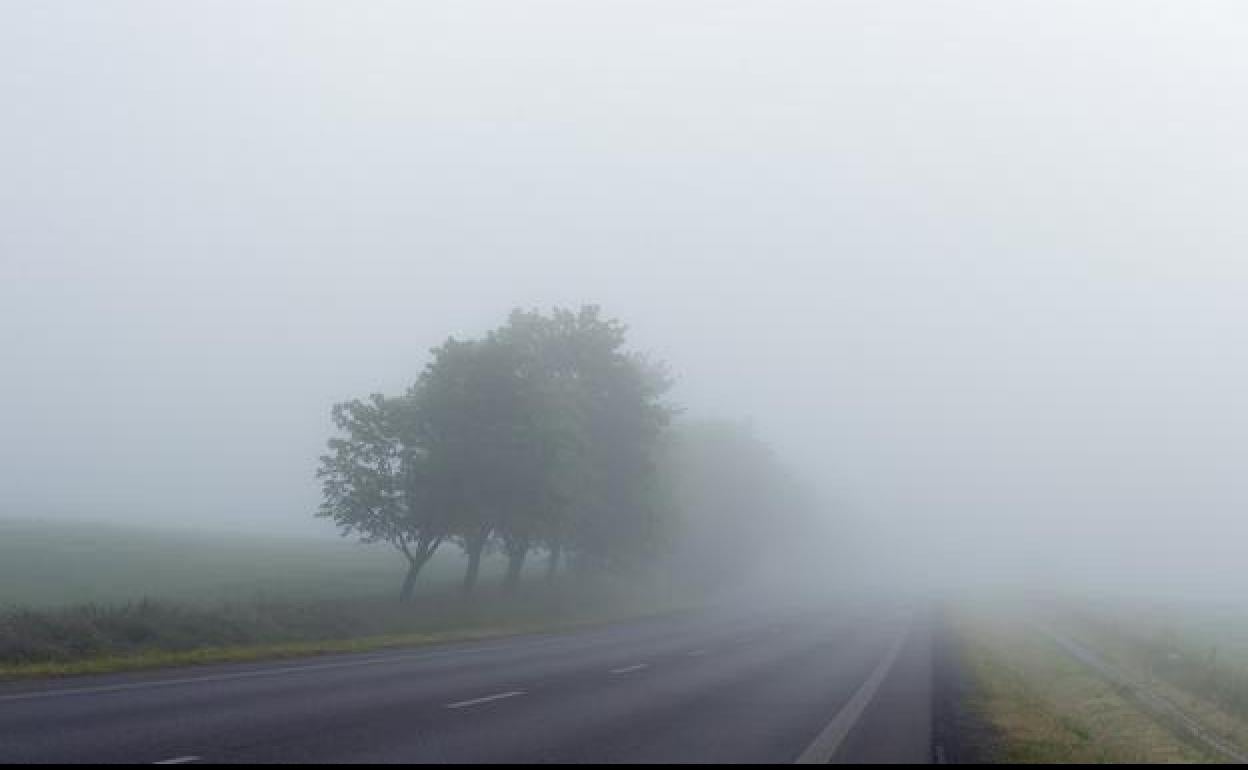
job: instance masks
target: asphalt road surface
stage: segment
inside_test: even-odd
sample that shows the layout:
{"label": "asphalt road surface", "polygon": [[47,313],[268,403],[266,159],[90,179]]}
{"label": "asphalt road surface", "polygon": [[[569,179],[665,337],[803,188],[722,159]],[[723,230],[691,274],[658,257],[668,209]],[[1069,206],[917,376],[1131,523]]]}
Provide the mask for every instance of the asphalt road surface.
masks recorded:
{"label": "asphalt road surface", "polygon": [[894,606],[867,610],[798,609],[689,613],[573,632],[368,654],[322,657],[268,664],[232,665],[0,686],[0,763],[41,762],[211,763],[281,762],[927,762],[941,753],[933,744],[931,623],[924,614]]}

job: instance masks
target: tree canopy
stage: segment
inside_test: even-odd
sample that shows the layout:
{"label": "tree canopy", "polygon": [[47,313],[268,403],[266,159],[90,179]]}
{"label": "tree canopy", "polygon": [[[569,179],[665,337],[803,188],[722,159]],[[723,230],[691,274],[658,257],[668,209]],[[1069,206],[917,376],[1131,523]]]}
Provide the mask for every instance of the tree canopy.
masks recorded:
{"label": "tree canopy", "polygon": [[458,543],[469,559],[463,586],[474,588],[485,549],[497,543],[509,558],[508,585],[516,584],[528,554],[540,548],[548,553],[552,574],[562,559],[579,569],[623,569],[643,561],[657,543],[663,513],[655,459],[660,437],[674,410],[663,399],[671,383],[664,367],[626,349],[626,327],[589,305],[578,310],[514,311],[505,325],[475,340],[450,339],[432,351],[430,362],[403,397],[388,398],[381,395],[337,405],[332,412],[340,435],[331,440],[319,472],[325,497],[319,514],[332,519],[343,533],[391,544],[408,558],[409,570],[401,596],[408,598],[419,570],[445,541]]}

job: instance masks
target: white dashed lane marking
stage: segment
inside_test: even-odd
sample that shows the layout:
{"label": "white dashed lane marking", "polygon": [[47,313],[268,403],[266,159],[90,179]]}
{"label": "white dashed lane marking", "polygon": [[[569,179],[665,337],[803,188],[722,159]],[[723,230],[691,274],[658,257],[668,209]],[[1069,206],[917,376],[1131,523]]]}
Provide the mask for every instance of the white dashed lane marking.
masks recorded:
{"label": "white dashed lane marking", "polygon": [[445,708],[452,709],[459,709],[483,704],[514,697],[524,695],[526,691],[509,691],[495,694],[473,699],[447,704]]}
{"label": "white dashed lane marking", "polygon": [[649,664],[642,663],[621,668],[613,669],[609,672],[612,674],[622,674],[631,673],[645,669],[649,667]]}

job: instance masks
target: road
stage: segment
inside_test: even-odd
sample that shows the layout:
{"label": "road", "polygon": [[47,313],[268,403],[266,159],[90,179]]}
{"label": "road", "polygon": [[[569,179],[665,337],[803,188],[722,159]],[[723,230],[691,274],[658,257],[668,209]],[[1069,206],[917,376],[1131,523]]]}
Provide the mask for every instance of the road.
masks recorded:
{"label": "road", "polygon": [[748,612],[708,611],[641,620],[573,632],[367,654],[321,657],[278,663],[222,666],[0,686],[0,763],[459,762],[928,762],[933,757],[931,624],[923,614],[896,608],[837,610],[805,607]]}

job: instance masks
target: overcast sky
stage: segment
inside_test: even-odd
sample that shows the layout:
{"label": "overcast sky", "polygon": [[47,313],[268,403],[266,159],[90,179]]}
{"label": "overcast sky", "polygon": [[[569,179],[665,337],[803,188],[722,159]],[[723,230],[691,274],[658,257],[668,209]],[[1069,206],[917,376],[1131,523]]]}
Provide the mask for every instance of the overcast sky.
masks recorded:
{"label": "overcast sky", "polygon": [[473,335],[501,321],[510,307],[594,302],[631,324],[637,345],[669,361],[681,380],[675,397],[695,414],[750,418],[781,453],[861,516],[898,523],[936,550],[1085,542],[1190,565],[1238,562],[1248,531],[1248,6],[1234,2],[639,2],[224,2],[0,0],[0,515],[88,517],[316,531],[314,472],[334,400],[404,388],[447,334]]}

